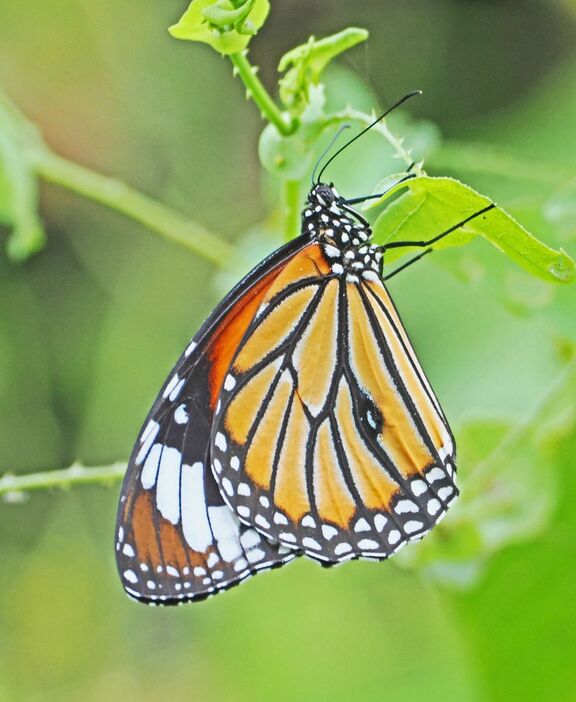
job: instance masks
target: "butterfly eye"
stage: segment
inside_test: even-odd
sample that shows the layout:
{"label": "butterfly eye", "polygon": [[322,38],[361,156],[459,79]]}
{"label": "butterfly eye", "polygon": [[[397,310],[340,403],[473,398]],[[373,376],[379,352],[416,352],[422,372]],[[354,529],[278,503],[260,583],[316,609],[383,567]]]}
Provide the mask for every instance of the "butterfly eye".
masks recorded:
{"label": "butterfly eye", "polygon": [[323,184],[319,184],[316,189],[316,193],[324,202],[328,206],[334,202],[335,198],[334,192],[330,186]]}

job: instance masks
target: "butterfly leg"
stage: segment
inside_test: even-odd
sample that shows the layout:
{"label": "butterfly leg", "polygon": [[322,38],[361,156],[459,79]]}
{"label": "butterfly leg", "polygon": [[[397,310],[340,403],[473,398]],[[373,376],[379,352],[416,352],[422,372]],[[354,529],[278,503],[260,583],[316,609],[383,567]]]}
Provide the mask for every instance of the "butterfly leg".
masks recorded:
{"label": "butterfly leg", "polygon": [[382,278],[384,282],[389,280],[397,274],[421,259],[426,255],[432,253],[433,249],[429,248],[412,258],[396,269]]}
{"label": "butterfly leg", "polygon": [[416,174],[410,173],[410,170],[414,167],[415,163],[413,162],[407,170],[407,175],[402,178],[389,188],[383,192],[367,196],[363,196],[351,199],[343,200],[343,204],[350,206],[351,205],[362,203],[366,201],[374,199],[378,199],[384,196],[391,190],[401,183],[416,177]]}
{"label": "butterfly leg", "polygon": [[491,204],[482,209],[436,236],[426,241],[408,241],[392,242],[381,246],[381,250],[384,252],[389,249],[404,247],[415,247],[424,248],[430,246],[474,219],[497,207],[493,202]]}

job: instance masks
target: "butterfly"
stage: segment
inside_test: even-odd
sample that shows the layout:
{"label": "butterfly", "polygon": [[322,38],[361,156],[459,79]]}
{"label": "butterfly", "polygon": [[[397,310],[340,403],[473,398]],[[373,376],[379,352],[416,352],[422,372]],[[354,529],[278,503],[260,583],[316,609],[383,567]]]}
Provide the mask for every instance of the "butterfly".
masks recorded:
{"label": "butterfly", "polygon": [[424,373],[384,283],[383,262],[386,249],[403,245],[425,247],[494,206],[488,207],[427,242],[397,242],[382,246],[372,245],[370,224],[351,206],[362,199],[345,200],[335,188],[317,180],[310,191],[302,218],[302,233],[257,265],[217,306],[184,351],[155,400],[134,447],[122,487],[116,527],[116,560],[123,585],[129,596],[149,604],[173,604],[202,599],[236,585],[257,572],[280,566],[302,555],[329,566],[353,559],[384,560],[410,541],[422,538],[444,515],[457,495],[454,439],[444,413]]}

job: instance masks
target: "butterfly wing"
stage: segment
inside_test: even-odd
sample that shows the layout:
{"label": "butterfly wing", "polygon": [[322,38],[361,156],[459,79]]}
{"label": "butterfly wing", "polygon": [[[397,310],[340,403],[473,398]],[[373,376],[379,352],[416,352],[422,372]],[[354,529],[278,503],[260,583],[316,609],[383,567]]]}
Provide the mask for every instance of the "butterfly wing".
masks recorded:
{"label": "butterfly wing", "polygon": [[222,497],[209,468],[209,449],[211,425],[220,389],[237,346],[259,307],[266,292],[280,274],[287,263],[308,240],[302,237],[281,248],[255,268],[217,307],[184,352],[166,381],[140,433],[130,459],[122,488],[117,520],[116,539],[117,566],[127,594],[148,603],[172,604],[205,597],[236,584],[256,571],[280,565],[294,558],[297,553],[280,545],[272,544],[254,529],[241,523]]}
{"label": "butterfly wing", "polygon": [[334,274],[320,244],[312,244],[297,254],[269,289],[234,358],[220,396],[221,407],[212,429],[212,469],[225,499],[242,520],[276,542],[301,549],[309,556],[328,564],[358,557],[385,559],[410,539],[421,538],[443,514],[457,493],[453,478],[454,443],[446,420],[418,362],[398,316],[380,280],[348,283],[345,276]]}

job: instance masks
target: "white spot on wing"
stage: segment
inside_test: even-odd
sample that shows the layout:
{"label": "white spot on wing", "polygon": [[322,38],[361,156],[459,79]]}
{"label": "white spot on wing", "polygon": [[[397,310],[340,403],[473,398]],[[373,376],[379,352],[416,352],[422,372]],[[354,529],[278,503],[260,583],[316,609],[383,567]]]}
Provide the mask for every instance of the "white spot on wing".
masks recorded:
{"label": "white spot on wing", "polygon": [[269,523],[263,515],[257,514],[254,520],[256,524],[266,529],[270,529],[270,525]]}
{"label": "white spot on wing", "polygon": [[334,553],[337,555],[341,555],[345,553],[349,552],[353,549],[352,548],[350,544],[345,542],[343,542],[339,544],[334,548]]}
{"label": "white spot on wing", "polygon": [[247,558],[250,563],[255,563],[264,559],[266,555],[264,551],[258,548],[254,548],[247,553]]}
{"label": "white spot on wing", "polygon": [[236,380],[235,379],[232,375],[228,374],[225,379],[224,385],[224,389],[228,391],[230,391],[234,388],[236,384]]}
{"label": "white spot on wing", "polygon": [[176,372],[171,378],[164,390],[162,394],[163,398],[167,398],[176,387],[181,380]]}
{"label": "white spot on wing", "polygon": [[141,447],[135,460],[136,465],[139,465],[144,460],[158,433],[161,425],[151,419],[143,433],[141,439]]}
{"label": "white spot on wing", "polygon": [[142,433],[140,440],[141,443],[144,443],[153,432],[157,432],[159,428],[159,424],[154,420],[150,420],[146,426],[146,427]]}
{"label": "white spot on wing", "polygon": [[208,557],[206,562],[209,568],[213,568],[220,560],[219,556],[214,552],[212,552]]}
{"label": "white spot on wing", "polygon": [[227,506],[224,505],[216,507],[208,507],[209,518],[217,545],[219,551],[223,560],[229,562],[233,561],[242,555],[242,549],[240,545],[239,534],[239,521]]}
{"label": "white spot on wing", "polygon": [[176,400],[181,391],[185,381],[184,377],[183,379],[180,380],[172,390],[169,395],[169,400],[173,402],[174,401]]}
{"label": "white spot on wing", "polygon": [[130,570],[126,570],[123,574],[124,578],[129,582],[134,584],[138,582],[138,577],[134,571]]}
{"label": "white spot on wing", "polygon": [[332,539],[334,536],[338,534],[338,530],[334,527],[330,525],[324,524],[321,529],[322,531],[323,536],[328,540]]}
{"label": "white spot on wing", "polygon": [[354,531],[356,532],[369,531],[371,528],[369,524],[366,519],[362,518],[358,519],[358,520],[354,526]]}
{"label": "white spot on wing", "polygon": [[383,514],[377,514],[374,518],[374,523],[375,527],[378,532],[382,532],[388,520]]}
{"label": "white spot on wing", "polygon": [[411,520],[404,524],[404,530],[407,534],[411,534],[423,528],[423,523],[415,520]]}
{"label": "white spot on wing", "polygon": [[227,450],[227,443],[226,438],[223,433],[219,432],[217,432],[215,438],[214,443],[217,448],[224,452]]}
{"label": "white spot on wing", "polygon": [[411,487],[413,494],[417,497],[419,496],[428,490],[428,486],[426,482],[420,479],[412,480]]}
{"label": "white spot on wing", "polygon": [[247,497],[251,495],[251,490],[250,486],[246,483],[243,482],[238,484],[238,494],[242,496],[246,496]]}
{"label": "white spot on wing", "polygon": [[207,515],[204,488],[204,465],[200,462],[196,462],[192,465],[182,465],[182,492],[187,498],[183,501],[182,524],[182,530],[187,543],[194,551],[205,552],[212,542],[212,535]]}
{"label": "white spot on wing", "polygon": [[320,550],[321,548],[320,544],[314,539],[310,537],[305,537],[302,539],[302,543],[305,548],[310,548],[314,550]]}
{"label": "white spot on wing", "polygon": [[411,513],[415,513],[419,512],[418,505],[412,501],[407,499],[399,500],[394,509],[397,514]]}
{"label": "white spot on wing", "polygon": [[316,523],[314,519],[313,519],[311,515],[306,515],[302,520],[301,524],[305,527],[315,528],[316,527]]}
{"label": "white spot on wing", "polygon": [[358,542],[358,544],[359,548],[368,550],[372,550],[377,549],[379,545],[376,541],[369,539],[363,539]]}
{"label": "white spot on wing", "polygon": [[439,467],[435,467],[425,476],[429,483],[432,483],[438,480],[445,478],[445,474],[443,470]]}
{"label": "white spot on wing", "polygon": [[248,563],[246,559],[244,558],[240,558],[235,562],[233,567],[234,571],[238,572],[243,570],[247,567]]}
{"label": "white spot on wing", "polygon": [[454,493],[454,488],[451,486],[445,486],[438,489],[437,494],[440,499],[444,500],[448,497]]}
{"label": "white spot on wing", "polygon": [[174,421],[178,424],[183,425],[181,424],[186,424],[189,418],[188,410],[187,409],[186,404],[180,404],[176,409],[174,413]]}
{"label": "white spot on wing", "polygon": [[164,446],[160,458],[159,470],[156,487],[156,503],[159,510],[163,517],[175,525],[180,521],[180,473],[181,453],[175,448]]}
{"label": "white spot on wing", "polygon": [[142,485],[145,489],[150,489],[155,485],[158,471],[159,462],[163,446],[164,445],[158,443],[153,445],[149,452],[143,467],[140,478]]}
{"label": "white spot on wing", "polygon": [[184,353],[184,354],[187,358],[197,346],[197,344],[195,341],[191,341],[187,347]]}

